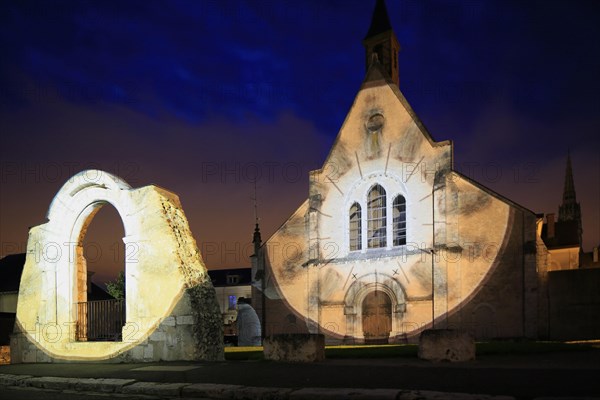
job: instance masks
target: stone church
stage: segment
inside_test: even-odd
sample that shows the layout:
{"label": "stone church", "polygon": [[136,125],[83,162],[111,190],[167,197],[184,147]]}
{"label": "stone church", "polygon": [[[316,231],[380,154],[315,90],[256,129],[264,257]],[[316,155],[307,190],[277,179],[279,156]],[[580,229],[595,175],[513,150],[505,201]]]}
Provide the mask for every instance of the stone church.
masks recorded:
{"label": "stone church", "polygon": [[539,236],[540,218],[536,214],[453,169],[453,142],[434,140],[399,89],[398,57],[400,46],[393,30],[383,0],[378,0],[363,44],[366,52],[366,76],[322,168],[311,172],[308,198],[269,239],[262,244],[257,226],[255,233],[255,254],[253,258],[254,302],[267,334],[301,332],[324,333],[330,343],[391,343],[409,341],[427,328],[458,328],[468,330],[478,338],[539,337],[546,326],[545,266],[535,248],[544,245]]}

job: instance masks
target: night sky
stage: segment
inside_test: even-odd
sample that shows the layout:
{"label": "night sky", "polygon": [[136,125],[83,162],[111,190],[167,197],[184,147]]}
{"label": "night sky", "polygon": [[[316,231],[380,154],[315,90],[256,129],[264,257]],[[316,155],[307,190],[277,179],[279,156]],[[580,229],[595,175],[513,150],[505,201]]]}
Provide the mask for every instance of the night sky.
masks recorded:
{"label": "night sky", "polygon": [[[248,266],[254,220],[253,181],[257,179],[258,211],[264,240],[269,237],[308,196],[308,172],[321,166],[364,78],[365,64],[362,41],[368,29],[375,0],[253,1],[7,1],[0,1],[0,256],[25,250],[28,227],[42,223],[54,194],[71,175],[85,168],[100,168],[123,177],[133,188],[153,183],[178,193],[208,268]],[[582,207],[585,251],[600,242],[600,3],[593,1],[475,1],[387,0],[388,11],[400,44],[400,88],[435,140],[453,140],[456,169],[537,213],[557,212],[562,198],[566,157],[570,148],[578,200]],[[97,271],[96,281],[108,280],[122,265],[122,226],[113,208],[105,206],[94,220],[86,237],[89,267]]]}

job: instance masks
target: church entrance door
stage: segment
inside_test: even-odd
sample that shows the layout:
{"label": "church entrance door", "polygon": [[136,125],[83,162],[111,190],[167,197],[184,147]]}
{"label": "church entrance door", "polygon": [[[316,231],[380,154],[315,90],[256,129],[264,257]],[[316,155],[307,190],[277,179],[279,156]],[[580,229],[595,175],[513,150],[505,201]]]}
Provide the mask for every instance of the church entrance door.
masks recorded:
{"label": "church entrance door", "polygon": [[391,308],[391,301],[388,295],[384,292],[375,290],[367,295],[363,301],[362,310],[362,317],[363,331],[365,339],[365,344],[387,344],[391,330],[392,321]]}

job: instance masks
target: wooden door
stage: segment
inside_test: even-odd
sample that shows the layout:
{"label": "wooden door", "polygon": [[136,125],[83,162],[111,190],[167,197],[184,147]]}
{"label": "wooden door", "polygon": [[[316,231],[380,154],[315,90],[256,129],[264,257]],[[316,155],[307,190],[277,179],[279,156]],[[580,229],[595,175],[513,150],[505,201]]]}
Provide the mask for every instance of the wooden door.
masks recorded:
{"label": "wooden door", "polygon": [[363,301],[362,310],[362,315],[363,331],[366,344],[387,344],[391,330],[392,321],[391,316],[391,301],[388,295],[381,291],[376,290],[368,294]]}

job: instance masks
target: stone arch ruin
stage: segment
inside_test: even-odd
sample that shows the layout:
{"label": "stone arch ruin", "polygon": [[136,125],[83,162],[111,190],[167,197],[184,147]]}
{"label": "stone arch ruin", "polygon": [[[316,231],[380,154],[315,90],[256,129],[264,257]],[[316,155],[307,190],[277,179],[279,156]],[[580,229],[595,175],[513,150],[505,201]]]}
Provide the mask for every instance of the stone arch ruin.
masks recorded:
{"label": "stone arch ruin", "polygon": [[[87,170],[79,173],[68,180],[54,197],[47,214],[48,222],[30,229],[27,247],[27,255],[20,286],[15,328],[11,341],[11,362],[56,362],[73,360],[110,361],[219,360],[223,358],[222,326],[219,308],[212,285],[189,227],[177,195],[154,185],[134,189],[120,178],[100,170]],[[76,335],[79,324],[76,303],[86,301],[86,269],[82,243],[87,228],[96,212],[107,203],[111,203],[121,217],[125,231],[126,321],[119,341],[101,342],[86,341]]]}

